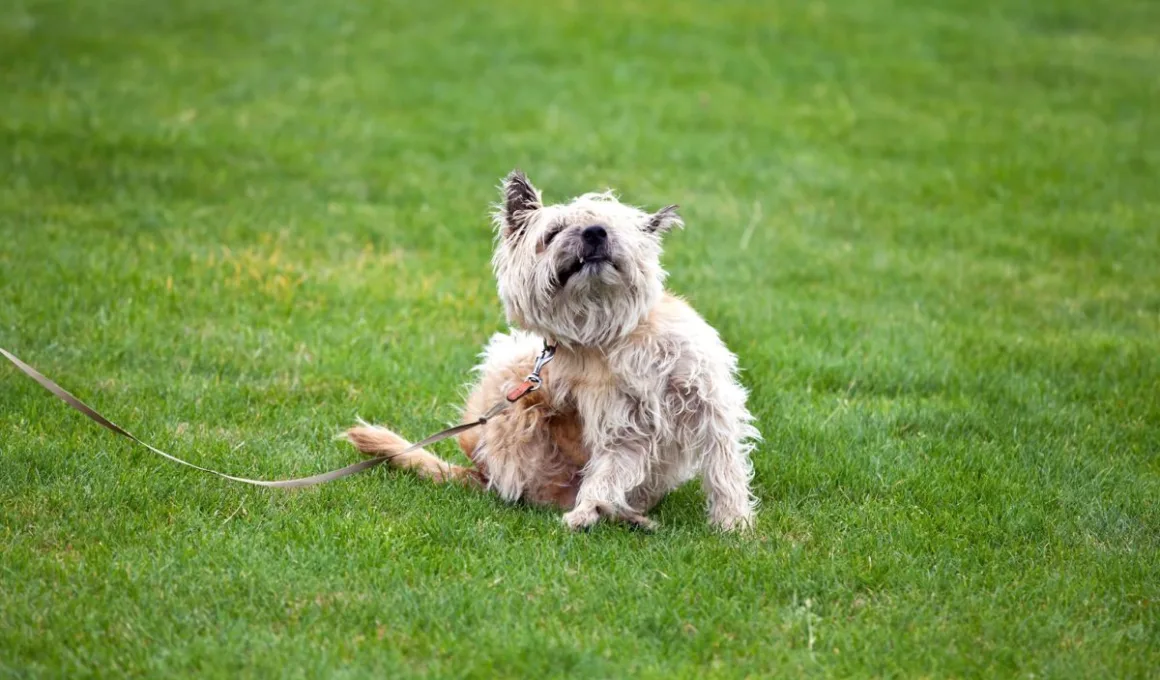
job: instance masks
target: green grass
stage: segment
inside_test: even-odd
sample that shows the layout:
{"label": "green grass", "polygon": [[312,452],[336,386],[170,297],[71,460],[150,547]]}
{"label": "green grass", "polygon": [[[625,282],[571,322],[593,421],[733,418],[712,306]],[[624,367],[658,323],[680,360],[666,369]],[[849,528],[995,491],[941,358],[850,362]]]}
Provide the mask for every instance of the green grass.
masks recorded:
{"label": "green grass", "polygon": [[247,476],[307,475],[353,461],[354,453],[331,437],[358,414],[418,436],[451,421],[478,347],[504,323],[490,274],[488,207],[500,176],[519,165],[554,199],[612,185],[629,201],[651,207],[679,201],[690,227],[667,240],[671,288],[689,298],[739,354],[765,441],[756,455],[756,487],[764,502],[754,537],[719,536],[707,528],[696,486],[674,493],[656,511],[662,530],[647,536],[610,525],[570,536],[552,512],[512,506],[460,488],[435,488],[386,469],[302,493],[254,490],[174,466],[92,425],[13,370],[0,366],[0,676],[56,676],[712,676],[1155,677],[1160,649],[1160,6],[1147,0],[711,2],[410,2],[9,0],[0,17],[0,342],[145,439],[194,461]]}

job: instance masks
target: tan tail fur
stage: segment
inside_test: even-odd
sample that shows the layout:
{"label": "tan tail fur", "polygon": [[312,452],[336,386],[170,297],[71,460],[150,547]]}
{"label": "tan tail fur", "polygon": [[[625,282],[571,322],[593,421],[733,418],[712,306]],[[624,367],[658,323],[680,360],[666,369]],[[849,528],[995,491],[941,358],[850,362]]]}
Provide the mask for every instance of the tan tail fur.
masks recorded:
{"label": "tan tail fur", "polygon": [[[470,470],[461,466],[450,464],[422,448],[392,458],[389,463],[394,467],[414,470],[419,476],[436,482],[459,481],[470,481]],[[388,429],[363,423],[363,425],[349,429],[345,436],[359,451],[368,456],[379,456],[396,454],[410,446],[409,442]]]}

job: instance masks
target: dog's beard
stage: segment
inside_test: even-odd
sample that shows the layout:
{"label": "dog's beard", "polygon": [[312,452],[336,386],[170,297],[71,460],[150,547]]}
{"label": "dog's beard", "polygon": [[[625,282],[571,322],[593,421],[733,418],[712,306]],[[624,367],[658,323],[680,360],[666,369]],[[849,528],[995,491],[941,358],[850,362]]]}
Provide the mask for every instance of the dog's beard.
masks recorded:
{"label": "dog's beard", "polygon": [[609,254],[585,258],[573,257],[558,265],[551,292],[529,315],[530,329],[570,344],[585,346],[605,346],[630,332],[639,325],[660,294],[660,284],[639,272],[629,271],[624,263]]}

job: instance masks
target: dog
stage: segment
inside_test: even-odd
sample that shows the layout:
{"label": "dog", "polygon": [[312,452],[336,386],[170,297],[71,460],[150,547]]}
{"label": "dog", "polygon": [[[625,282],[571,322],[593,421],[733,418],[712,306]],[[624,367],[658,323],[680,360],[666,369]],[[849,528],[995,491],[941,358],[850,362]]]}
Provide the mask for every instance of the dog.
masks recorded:
{"label": "dog", "polygon": [[[603,517],[650,529],[656,525],[646,515],[665,495],[699,474],[706,495],[709,522],[725,531],[751,528],[757,501],[751,490],[753,451],[760,437],[747,406],[747,392],[737,379],[737,360],[715,330],[683,300],[665,291],[660,257],[663,235],[684,223],[672,205],[651,214],[620,202],[611,192],[584,194],[565,204],[544,205],[540,191],[518,169],[502,180],[501,201],[492,215],[497,233],[492,263],[506,317],[514,329],[491,338],[476,369],[478,377],[463,409],[464,423],[476,420],[528,375],[546,342],[555,344],[555,359],[542,370],[542,386],[481,426],[458,435],[458,443],[472,465],[453,465],[422,449],[395,456],[390,463],[436,482],[458,481],[490,490],[507,500],[561,508],[565,526],[575,530],[591,527]],[[367,456],[395,455],[410,444],[389,429],[362,424],[347,431],[346,438]]]}

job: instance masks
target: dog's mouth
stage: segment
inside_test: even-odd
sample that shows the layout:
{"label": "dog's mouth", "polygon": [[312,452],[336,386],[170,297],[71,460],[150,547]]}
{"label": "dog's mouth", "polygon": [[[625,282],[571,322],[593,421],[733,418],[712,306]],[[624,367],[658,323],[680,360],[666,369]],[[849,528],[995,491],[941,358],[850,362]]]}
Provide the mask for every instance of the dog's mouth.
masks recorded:
{"label": "dog's mouth", "polygon": [[582,272],[593,272],[601,270],[606,266],[616,267],[615,262],[607,255],[602,253],[600,254],[595,254],[584,257],[579,257],[558,271],[558,287],[562,289],[573,277]]}

